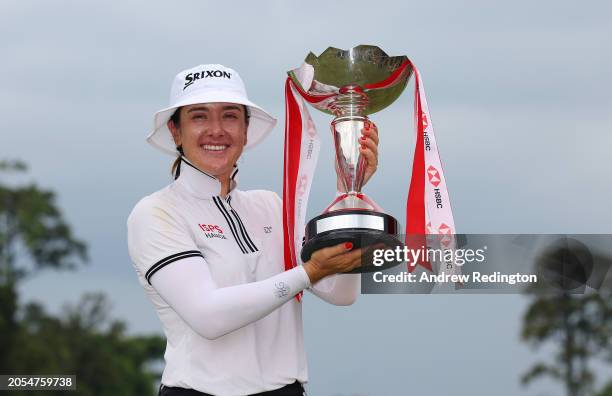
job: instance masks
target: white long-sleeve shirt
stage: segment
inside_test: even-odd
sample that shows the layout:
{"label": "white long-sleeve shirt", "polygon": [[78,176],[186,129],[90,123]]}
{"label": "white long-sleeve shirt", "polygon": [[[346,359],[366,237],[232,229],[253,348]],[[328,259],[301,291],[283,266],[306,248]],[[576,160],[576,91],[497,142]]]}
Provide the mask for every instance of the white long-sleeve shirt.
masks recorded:
{"label": "white long-sleeve shirt", "polygon": [[359,276],[352,274],[327,277],[311,287],[308,276],[301,266],[286,272],[283,259],[282,202],[276,193],[260,190],[244,192],[236,188],[235,170],[230,194],[224,198],[219,197],[220,185],[218,180],[183,163],[181,176],[169,186],[141,200],[130,214],[128,221],[128,247],[140,282],[152,302],[163,325],[167,340],[165,358],[166,364],[162,377],[163,385],[187,388],[217,395],[246,395],[276,389],[295,381],[307,382],[307,371],[303,337],[301,304],[293,297],[305,288],[332,304],[347,305],[355,301],[359,291]]}

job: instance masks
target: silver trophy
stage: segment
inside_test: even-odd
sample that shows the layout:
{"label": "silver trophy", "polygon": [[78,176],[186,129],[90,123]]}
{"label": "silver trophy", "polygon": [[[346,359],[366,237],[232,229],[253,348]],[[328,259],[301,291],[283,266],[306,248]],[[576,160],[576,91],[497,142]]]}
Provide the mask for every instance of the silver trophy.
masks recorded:
{"label": "silver trophy", "polygon": [[[345,192],[334,200],[322,214],[307,222],[301,257],[304,262],[308,260],[313,252],[321,248],[349,241],[356,247],[364,247],[381,243],[389,247],[403,244],[399,241],[400,225],[394,217],[385,213],[380,206],[362,192],[366,162],[359,152],[361,132],[368,120],[367,116],[385,108],[397,99],[404,89],[413,70],[406,56],[389,56],[377,46],[361,45],[348,50],[329,47],[318,57],[311,52],[304,61],[314,69],[314,77],[309,87],[302,86],[292,70],[288,73],[294,83],[309,95],[326,99],[311,104],[317,109],[333,116],[331,127],[335,147],[337,172]],[[351,272],[365,272],[385,268],[365,265]]]}

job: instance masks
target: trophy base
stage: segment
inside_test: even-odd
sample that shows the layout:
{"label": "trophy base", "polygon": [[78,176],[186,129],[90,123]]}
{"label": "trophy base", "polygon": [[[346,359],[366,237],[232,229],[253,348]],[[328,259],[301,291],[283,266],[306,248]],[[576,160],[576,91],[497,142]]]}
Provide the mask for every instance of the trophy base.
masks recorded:
{"label": "trophy base", "polygon": [[[307,222],[305,238],[301,254],[303,262],[308,261],[313,253],[319,249],[347,242],[351,242],[355,248],[363,248],[374,245],[383,244],[380,248],[393,249],[397,246],[403,246],[398,235],[400,224],[394,217],[384,213],[360,209],[347,209],[324,213]],[[391,262],[375,267],[370,260],[370,264],[361,266],[346,273],[362,273],[380,271],[395,266],[401,262]],[[371,253],[365,249],[362,259],[371,257]]]}

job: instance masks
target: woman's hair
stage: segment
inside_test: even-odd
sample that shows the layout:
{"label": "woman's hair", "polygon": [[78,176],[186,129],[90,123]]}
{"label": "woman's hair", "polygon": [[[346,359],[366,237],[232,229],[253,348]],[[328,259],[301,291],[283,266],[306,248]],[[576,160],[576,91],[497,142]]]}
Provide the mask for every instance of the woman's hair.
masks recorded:
{"label": "woman's hair", "polygon": [[[175,179],[179,177],[180,171],[181,156],[184,155],[183,151],[181,146],[177,146],[177,150],[180,154],[174,161],[171,168],[171,173]],[[175,111],[170,118],[174,125],[178,127],[180,124],[180,112],[183,107],[178,107]],[[245,122],[248,127],[250,116],[249,110],[246,105],[242,105],[244,110],[245,118]]]}

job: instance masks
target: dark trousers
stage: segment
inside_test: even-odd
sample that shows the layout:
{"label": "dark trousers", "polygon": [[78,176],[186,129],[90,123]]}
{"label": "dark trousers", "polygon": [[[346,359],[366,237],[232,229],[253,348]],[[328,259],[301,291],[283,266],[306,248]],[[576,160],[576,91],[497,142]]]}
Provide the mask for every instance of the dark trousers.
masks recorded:
{"label": "dark trousers", "polygon": [[[255,394],[251,396],[303,396],[305,393],[304,389],[301,383],[296,381],[279,389]],[[188,389],[177,387],[168,387],[161,384],[158,396],[214,396],[209,394],[200,392],[192,389]]]}

